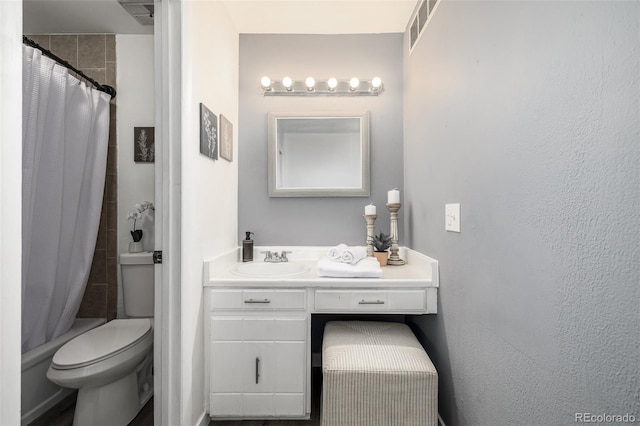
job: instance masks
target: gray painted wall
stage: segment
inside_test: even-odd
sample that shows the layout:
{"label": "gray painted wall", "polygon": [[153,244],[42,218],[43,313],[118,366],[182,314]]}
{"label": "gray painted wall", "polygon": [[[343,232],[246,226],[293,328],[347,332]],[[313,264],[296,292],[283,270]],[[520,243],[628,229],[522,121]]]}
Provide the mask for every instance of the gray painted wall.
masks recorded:
{"label": "gray painted wall", "polygon": [[[412,317],[417,333],[428,348],[440,375],[440,411],[447,425],[574,425],[576,412],[619,414],[632,413],[640,421],[640,246],[640,83],[639,2],[469,2],[443,0],[411,57],[405,46],[404,155],[407,244],[439,260],[441,285],[438,316]],[[461,202],[461,234],[444,232],[444,203]]]}
{"label": "gray painted wall", "polygon": [[[365,245],[366,224],[363,218],[364,206],[372,202],[377,206],[376,230],[389,233],[389,213],[385,206],[387,191],[395,187],[402,189],[403,176],[402,161],[402,107],[403,85],[402,52],[403,34],[353,35],[260,35],[242,34],[240,38],[240,66],[239,135],[238,161],[239,171],[239,240],[244,239],[244,231],[254,231],[257,245],[334,245],[339,243]],[[302,198],[269,198],[267,192],[267,112],[332,111],[370,111],[371,147],[371,197]],[[319,80],[357,76],[362,79],[381,76],[386,90],[378,97],[349,97],[333,98],[263,97],[259,90],[259,81],[263,74],[280,81],[286,74],[295,79],[304,79],[310,75]],[[403,245],[403,220],[399,224],[400,245]]]}

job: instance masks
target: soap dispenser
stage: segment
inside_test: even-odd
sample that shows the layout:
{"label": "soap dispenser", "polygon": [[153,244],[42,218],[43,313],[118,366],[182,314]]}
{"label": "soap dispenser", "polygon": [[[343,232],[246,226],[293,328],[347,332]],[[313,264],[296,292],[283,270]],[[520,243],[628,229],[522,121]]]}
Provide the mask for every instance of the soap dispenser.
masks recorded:
{"label": "soap dispenser", "polygon": [[242,242],[242,262],[248,262],[253,261],[253,248],[254,242],[251,238],[251,235],[255,233],[246,230],[246,238]]}

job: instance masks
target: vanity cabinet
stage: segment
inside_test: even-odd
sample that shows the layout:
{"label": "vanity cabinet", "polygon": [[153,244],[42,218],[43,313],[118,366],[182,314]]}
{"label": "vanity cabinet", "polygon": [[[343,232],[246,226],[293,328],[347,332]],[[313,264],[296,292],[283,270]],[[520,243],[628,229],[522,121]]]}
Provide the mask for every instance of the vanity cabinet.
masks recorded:
{"label": "vanity cabinet", "polygon": [[310,396],[311,355],[310,351],[311,313],[425,314],[430,312],[430,300],[435,301],[435,295],[430,295],[430,288],[312,288],[246,288],[220,287],[206,289],[208,318],[207,331],[207,372],[209,388],[209,413],[212,418],[222,419],[281,418],[309,418],[311,405]]}
{"label": "vanity cabinet", "polygon": [[[304,265],[297,274],[268,275],[269,265],[256,262],[265,275],[253,276],[242,272],[239,252],[232,252],[215,260],[205,262],[205,286],[204,290],[205,310],[205,370],[208,414],[215,420],[272,419],[309,419],[311,412],[311,380],[312,358],[319,359],[318,354],[311,354],[311,332],[315,314],[344,315],[348,318],[362,313],[367,316],[436,314],[438,284],[437,261],[407,249],[403,255],[407,265],[385,268],[383,278],[330,278],[317,276],[317,259],[327,254],[329,248],[318,249],[278,247],[277,251],[292,251],[290,261]],[[273,264],[273,270],[281,271],[277,264]],[[264,250],[273,251],[274,247],[264,247]],[[327,319],[315,317],[315,321]],[[311,260],[302,260],[307,255]]]}
{"label": "vanity cabinet", "polygon": [[306,403],[309,319],[306,310],[306,290],[232,289],[209,290],[210,303],[208,335],[209,355],[209,394],[210,416],[221,418],[245,418],[292,417],[301,418],[307,415]]}

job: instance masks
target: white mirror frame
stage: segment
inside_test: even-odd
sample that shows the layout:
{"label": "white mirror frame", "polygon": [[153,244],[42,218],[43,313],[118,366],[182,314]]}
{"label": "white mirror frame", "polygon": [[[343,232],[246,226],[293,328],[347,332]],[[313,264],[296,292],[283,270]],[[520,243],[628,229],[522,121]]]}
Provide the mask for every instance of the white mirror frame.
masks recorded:
{"label": "white mirror frame", "polygon": [[[363,112],[330,112],[308,113],[269,113],[268,120],[268,189],[269,197],[364,197],[370,195],[370,152],[369,129],[369,111]],[[278,120],[283,119],[289,120],[297,118],[305,119],[356,118],[360,120],[360,140],[361,185],[357,187],[342,187],[338,186],[316,187],[282,187],[278,185],[278,125]]]}

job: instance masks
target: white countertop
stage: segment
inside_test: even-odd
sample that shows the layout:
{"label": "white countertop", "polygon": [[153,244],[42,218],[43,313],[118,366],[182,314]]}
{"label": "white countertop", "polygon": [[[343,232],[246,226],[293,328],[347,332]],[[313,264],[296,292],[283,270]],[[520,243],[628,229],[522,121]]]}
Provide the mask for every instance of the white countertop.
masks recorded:
{"label": "white countertop", "polygon": [[319,277],[316,270],[317,260],[328,253],[330,247],[287,246],[289,247],[254,247],[254,262],[263,262],[264,255],[260,255],[260,251],[290,251],[289,262],[302,263],[309,268],[307,272],[291,276],[253,277],[244,276],[233,273],[232,269],[238,264],[241,257],[241,249],[235,249],[214,259],[205,262],[204,269],[204,287],[306,287],[339,288],[365,288],[388,287],[392,286],[405,288],[422,287],[438,287],[438,265],[437,261],[411,249],[401,248],[400,255],[407,263],[401,266],[386,266],[382,268],[383,274],[381,278],[341,278]]}

